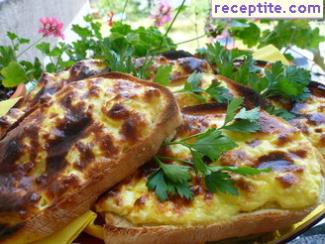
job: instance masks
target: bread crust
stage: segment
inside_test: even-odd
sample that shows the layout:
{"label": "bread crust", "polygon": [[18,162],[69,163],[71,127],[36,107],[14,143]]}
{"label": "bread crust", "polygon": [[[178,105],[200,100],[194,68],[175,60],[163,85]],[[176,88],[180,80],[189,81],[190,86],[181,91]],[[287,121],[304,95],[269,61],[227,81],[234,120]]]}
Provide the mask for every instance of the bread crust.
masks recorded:
{"label": "bread crust", "polygon": [[249,235],[269,232],[286,227],[297,222],[306,216],[312,209],[301,211],[293,211],[269,209],[270,210],[261,210],[250,213],[240,214],[227,220],[214,224],[207,225],[179,227],[180,226],[168,226],[132,227],[128,228],[118,227],[107,224],[104,229],[104,233],[105,243],[118,243],[122,244],[131,243],[185,243],[202,243],[208,241],[217,241],[229,238],[237,237],[241,237]]}
{"label": "bread crust", "polygon": [[38,214],[26,220],[19,229],[5,239],[2,243],[29,243],[47,236],[61,229],[75,218],[87,211],[94,203],[99,195],[112,186],[132,173],[140,166],[150,159],[159,149],[161,144],[165,138],[173,132],[181,123],[181,119],[179,109],[173,96],[169,90],[157,84],[138,79],[129,75],[115,72],[98,76],[113,79],[126,79],[146,86],[150,86],[159,89],[166,100],[166,104],[156,125],[146,140],[136,144],[129,149],[118,161],[114,162],[107,168],[103,171],[95,173],[90,181],[74,192],[70,193],[55,204],[47,208]]}

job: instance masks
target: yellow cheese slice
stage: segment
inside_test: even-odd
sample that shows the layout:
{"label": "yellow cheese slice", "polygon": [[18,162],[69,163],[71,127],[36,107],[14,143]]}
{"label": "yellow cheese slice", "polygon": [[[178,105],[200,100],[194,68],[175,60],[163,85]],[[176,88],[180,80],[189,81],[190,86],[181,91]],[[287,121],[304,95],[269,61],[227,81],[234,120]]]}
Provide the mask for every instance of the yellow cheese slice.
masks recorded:
{"label": "yellow cheese slice", "polygon": [[91,211],[87,211],[87,212],[79,217],[73,221],[63,229],[53,234],[48,237],[36,242],[33,243],[35,244],[69,244],[73,242],[90,223],[93,223],[97,216],[96,213],[95,213]]}
{"label": "yellow cheese slice", "polygon": [[289,62],[282,53],[281,53],[279,49],[278,49],[273,45],[268,45],[266,46],[261,48],[257,50],[253,53],[253,57],[255,60],[259,60],[269,62],[273,62],[280,61],[284,64],[287,65],[291,64]]}
{"label": "yellow cheese slice", "polygon": [[17,97],[19,98],[15,98],[6,100],[0,102],[0,117],[4,116],[14,105],[15,107],[15,104],[19,101],[21,97]]}

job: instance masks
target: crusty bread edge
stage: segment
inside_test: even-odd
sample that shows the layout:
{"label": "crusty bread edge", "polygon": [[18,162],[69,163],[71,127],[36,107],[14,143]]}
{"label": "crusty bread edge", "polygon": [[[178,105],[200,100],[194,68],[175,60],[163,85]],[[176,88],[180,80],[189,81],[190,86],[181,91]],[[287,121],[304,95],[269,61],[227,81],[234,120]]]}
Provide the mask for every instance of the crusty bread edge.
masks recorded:
{"label": "crusty bread edge", "polygon": [[[138,227],[134,226],[128,227],[119,227],[113,224],[115,223],[121,222],[121,218],[109,213],[109,219],[112,224],[108,223],[104,226],[104,237],[105,243],[117,243],[122,244],[126,243],[139,244],[153,243],[157,244],[161,243],[165,244],[172,243],[201,243],[209,241],[217,241],[237,237],[242,237],[254,234],[265,233],[285,228],[300,221],[316,208],[317,205],[314,206],[303,210],[293,210],[265,209],[256,211],[249,213],[242,213],[227,220],[221,221],[217,223],[208,225],[188,226],[163,225],[159,226],[146,226]],[[319,203],[324,202],[325,196],[325,186],[324,182],[325,168],[325,160],[317,149],[312,146],[315,155],[321,167],[322,176],[319,200]]]}
{"label": "crusty bread edge", "polygon": [[104,228],[104,237],[105,243],[117,243],[121,244],[128,243],[142,244],[149,243],[165,243],[201,243],[209,241],[216,241],[230,238],[247,236],[247,235],[263,233],[269,232],[289,226],[303,219],[312,209],[301,211],[278,210],[272,209],[268,209],[266,210],[261,210],[250,213],[246,213],[240,214],[227,220],[221,221],[215,224],[182,227],[176,226],[156,226],[134,227],[124,228],[106,224]]}
{"label": "crusty bread edge", "polygon": [[43,238],[52,234],[61,229],[71,221],[91,208],[98,196],[108,189],[134,172],[139,167],[150,159],[159,149],[164,139],[172,133],[181,124],[181,120],[180,112],[175,99],[171,92],[166,88],[154,83],[138,79],[130,75],[114,72],[100,75],[93,77],[102,77],[114,79],[127,79],[140,84],[157,88],[165,96],[166,102],[165,108],[162,112],[157,124],[148,137],[140,143],[135,144],[118,162],[115,162],[114,167],[109,168],[103,172],[96,172],[99,174],[92,177],[95,179],[76,191],[68,195],[60,201],[47,208],[39,214],[25,221],[19,229],[0,242],[7,243],[29,243]]}

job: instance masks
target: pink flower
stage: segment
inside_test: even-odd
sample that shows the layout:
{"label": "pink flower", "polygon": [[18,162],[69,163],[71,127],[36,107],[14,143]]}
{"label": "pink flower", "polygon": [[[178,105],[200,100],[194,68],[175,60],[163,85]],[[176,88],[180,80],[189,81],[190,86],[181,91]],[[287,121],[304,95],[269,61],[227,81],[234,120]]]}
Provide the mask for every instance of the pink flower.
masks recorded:
{"label": "pink flower", "polygon": [[59,20],[55,18],[44,17],[39,20],[42,25],[38,32],[42,34],[45,37],[53,36],[64,39],[63,28],[63,23],[59,21]]}
{"label": "pink flower", "polygon": [[155,25],[159,27],[171,21],[172,19],[172,8],[166,0],[160,0],[157,4],[157,6],[152,15],[151,16],[155,21]]}

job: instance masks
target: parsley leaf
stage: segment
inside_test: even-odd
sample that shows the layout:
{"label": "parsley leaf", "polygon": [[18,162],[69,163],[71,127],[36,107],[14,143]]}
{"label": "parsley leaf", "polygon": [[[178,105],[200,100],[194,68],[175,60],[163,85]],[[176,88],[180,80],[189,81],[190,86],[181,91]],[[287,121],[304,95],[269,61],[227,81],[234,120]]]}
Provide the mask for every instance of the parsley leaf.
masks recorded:
{"label": "parsley leaf", "polygon": [[228,173],[217,171],[218,172],[213,172],[205,177],[205,183],[207,188],[210,192],[214,193],[218,190],[224,193],[229,193],[233,195],[239,195],[239,193],[232,180],[231,179],[230,175]]}
{"label": "parsley leaf", "polygon": [[239,120],[230,125],[224,127],[224,129],[235,132],[248,133],[256,132],[256,131],[260,130],[261,127],[257,123],[246,120]]}
{"label": "parsley leaf", "polygon": [[276,108],[276,107],[271,105],[271,106],[266,107],[265,110],[267,112],[272,115],[274,115],[278,117],[280,117],[285,120],[288,121],[292,120],[292,119],[296,118],[296,115],[284,109],[280,108]]}
{"label": "parsley leaf", "polygon": [[169,194],[177,194],[183,198],[190,199],[194,196],[190,189],[188,181],[189,181],[190,177],[189,171],[189,167],[180,165],[166,164],[162,162],[155,156],[156,161],[159,163],[160,169],[149,177],[147,182],[147,186],[149,190],[154,190],[156,194],[160,201],[164,201],[168,199]]}
{"label": "parsley leaf", "polygon": [[203,91],[201,87],[200,88],[201,83],[202,75],[201,73],[196,73],[196,72],[190,75],[185,83],[183,91],[193,92],[194,93],[198,93]]}
{"label": "parsley leaf", "polygon": [[232,149],[236,147],[237,145],[233,140],[226,136],[222,135],[221,131],[216,129],[209,129],[204,133],[198,136],[196,141],[192,144],[189,146],[193,149],[201,153],[206,156],[211,160],[214,161],[218,159],[222,153],[223,153]]}
{"label": "parsley leaf", "polygon": [[235,116],[234,119],[239,119],[248,120],[252,122],[253,122],[259,119],[260,118],[259,107],[257,107],[251,110],[247,111],[246,108],[242,108]]}
{"label": "parsley leaf", "polygon": [[175,183],[183,183],[187,182],[190,178],[189,169],[189,167],[180,165],[170,164],[166,164],[162,163],[159,159],[159,163],[160,167],[164,173],[165,176],[171,181]]}
{"label": "parsley leaf", "polygon": [[192,156],[193,165],[196,171],[202,173],[204,175],[208,174],[210,171],[208,166],[203,160],[204,155],[201,153],[197,151],[192,150],[191,152]]}
{"label": "parsley leaf", "polygon": [[238,98],[233,99],[229,104],[227,108],[226,116],[224,124],[225,125],[232,121],[234,118],[236,114],[235,114],[238,109],[239,109],[243,102],[243,98],[242,97],[238,97]]}
{"label": "parsley leaf", "polygon": [[[219,44],[215,44],[211,45],[208,45],[206,50],[201,51],[201,55],[205,57],[209,62],[215,65],[217,72],[253,89],[261,95],[266,98],[279,96],[292,101],[304,100],[308,98],[309,94],[308,86],[311,79],[310,71],[305,70],[294,66],[288,66],[284,65],[280,62],[276,62],[269,67],[265,67],[265,74],[262,73],[260,68],[256,65],[251,53],[247,52],[242,52],[234,49],[229,51]],[[239,59],[243,60],[238,64]]]}
{"label": "parsley leaf", "polygon": [[177,92],[187,92],[191,94],[195,97],[200,101],[202,102],[206,102],[206,99],[200,94],[204,91],[201,87],[201,83],[202,75],[201,73],[194,72],[189,76],[184,85],[184,88]]}
{"label": "parsley leaf", "polygon": [[207,94],[208,95],[214,100],[217,102],[222,103],[227,103],[232,99],[232,95],[226,87],[221,86],[221,83],[216,80],[212,81],[211,85],[208,88],[204,89],[201,88],[201,83],[202,75],[203,74],[199,73],[194,72],[196,73],[191,74],[188,78],[184,85],[184,88],[177,92],[187,92],[191,94],[195,97],[201,102],[206,102],[206,100],[203,94]]}
{"label": "parsley leaf", "polygon": [[230,131],[245,133],[250,133],[258,131],[261,127],[257,122],[260,117],[259,109],[258,107],[251,110],[246,110],[246,108],[243,108],[232,118],[236,120],[232,123],[233,124],[223,126],[223,129],[226,129]]}
{"label": "parsley leaf", "polygon": [[170,75],[172,71],[172,65],[164,65],[162,66],[158,67],[156,75],[154,79],[154,82],[158,83],[165,86],[170,84]]}
{"label": "parsley leaf", "polygon": [[206,57],[206,58],[211,64],[215,64],[217,70],[219,74],[221,74],[227,77],[231,77],[235,69],[233,63],[234,61],[243,57],[247,56],[250,52],[236,49],[228,50],[223,47],[220,43],[216,42],[215,44],[208,44],[206,50],[201,50],[201,55],[207,56]]}
{"label": "parsley leaf", "polygon": [[260,169],[255,168],[251,167],[243,166],[239,167],[229,166],[210,166],[210,170],[215,171],[227,171],[235,173],[240,175],[247,176],[253,175],[257,175],[263,172],[270,172],[271,170],[270,168]]}
{"label": "parsley leaf", "polygon": [[204,91],[209,94],[211,98],[213,98],[216,102],[223,103],[228,103],[233,97],[232,95],[227,88],[221,86],[221,83],[217,81],[213,81],[211,85]]}
{"label": "parsley leaf", "polygon": [[149,177],[147,182],[147,186],[149,190],[154,190],[159,200],[164,201],[168,199],[168,189],[167,184],[164,178],[164,174],[163,174],[162,170],[159,170],[150,176]]}
{"label": "parsley leaf", "polygon": [[310,82],[311,78],[310,72],[306,70],[292,66],[287,67],[280,62],[277,62],[272,65],[271,69],[265,69],[265,79],[267,80],[268,84],[265,90],[261,92],[261,96],[268,97],[280,96],[286,99],[293,100],[293,101],[297,100],[297,97],[301,96],[305,93],[309,91],[305,89],[307,88]]}
{"label": "parsley leaf", "polygon": [[270,168],[262,169],[258,169],[250,167],[245,166],[241,167],[227,166],[208,166],[209,170],[210,173],[206,174],[205,179],[205,183],[207,187],[210,192],[215,192],[218,190],[224,193],[228,193],[235,196],[239,194],[239,193],[232,179],[228,172],[230,172],[241,175],[246,176],[250,176],[259,174],[265,172],[270,172],[271,170]]}

